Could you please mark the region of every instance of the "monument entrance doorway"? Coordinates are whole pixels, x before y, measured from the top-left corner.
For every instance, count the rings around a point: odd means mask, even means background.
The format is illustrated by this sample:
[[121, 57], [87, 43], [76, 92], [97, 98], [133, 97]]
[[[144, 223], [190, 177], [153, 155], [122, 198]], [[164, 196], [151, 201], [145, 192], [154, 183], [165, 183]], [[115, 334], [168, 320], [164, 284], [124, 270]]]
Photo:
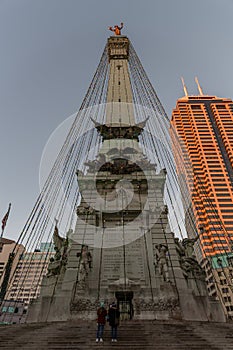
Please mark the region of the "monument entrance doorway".
[[120, 313], [120, 320], [122, 321], [127, 320], [131, 320], [133, 317], [133, 313], [134, 313], [132, 301], [133, 297], [133, 292], [131, 291], [124, 291], [120, 292], [116, 292], [115, 294], [117, 301], [117, 305], [119, 309]]

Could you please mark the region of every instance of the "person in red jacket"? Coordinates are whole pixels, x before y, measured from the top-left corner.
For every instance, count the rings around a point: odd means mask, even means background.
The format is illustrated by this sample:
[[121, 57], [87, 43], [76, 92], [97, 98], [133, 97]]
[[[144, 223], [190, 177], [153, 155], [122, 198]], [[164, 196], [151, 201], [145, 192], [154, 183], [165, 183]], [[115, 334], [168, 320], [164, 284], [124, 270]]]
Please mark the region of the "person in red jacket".
[[121, 34], [121, 30], [123, 27], [123, 23], [121, 23], [121, 26], [116, 25], [113, 27], [109, 27], [108, 29], [114, 32], [116, 36], [122, 35]]
[[97, 310], [97, 329], [96, 338], [96, 342], [103, 342], [103, 336], [104, 328], [106, 321], [107, 311], [104, 306], [104, 302], [100, 302], [100, 306]]

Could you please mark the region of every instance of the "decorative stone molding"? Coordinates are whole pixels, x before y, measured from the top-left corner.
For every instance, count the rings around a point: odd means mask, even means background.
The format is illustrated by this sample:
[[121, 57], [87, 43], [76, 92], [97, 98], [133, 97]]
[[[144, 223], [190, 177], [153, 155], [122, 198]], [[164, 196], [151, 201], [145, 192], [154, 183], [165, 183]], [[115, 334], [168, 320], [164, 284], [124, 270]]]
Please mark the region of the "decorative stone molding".
[[75, 300], [71, 302], [70, 307], [70, 311], [72, 312], [89, 311], [96, 311], [96, 308], [97, 310], [99, 304], [98, 300], [94, 301], [89, 299], [81, 298], [75, 301]]
[[110, 37], [108, 40], [108, 52], [109, 60], [114, 59], [128, 59], [129, 53], [129, 40], [127, 37], [121, 36], [117, 36], [119, 37]]
[[137, 301], [136, 300], [134, 301], [135, 309], [136, 314], [140, 314], [141, 311], [168, 311], [173, 312], [179, 310], [179, 303], [177, 298], [170, 298], [166, 299], [159, 299], [157, 302], [153, 301], [147, 301], [143, 300]]

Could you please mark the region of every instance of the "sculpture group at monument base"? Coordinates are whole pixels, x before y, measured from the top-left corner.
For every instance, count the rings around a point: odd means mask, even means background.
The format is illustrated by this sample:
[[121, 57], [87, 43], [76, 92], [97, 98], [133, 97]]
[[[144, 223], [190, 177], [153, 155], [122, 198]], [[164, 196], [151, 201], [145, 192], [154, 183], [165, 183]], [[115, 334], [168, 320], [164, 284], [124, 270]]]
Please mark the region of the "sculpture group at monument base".
[[116, 300], [121, 311], [121, 317], [122, 321], [132, 319], [137, 320], [186, 320], [216, 322], [226, 322], [225, 316], [219, 302], [208, 297], [206, 290], [205, 283], [193, 279], [187, 282], [184, 278], [175, 286], [170, 282], [163, 281], [160, 277], [158, 288], [151, 289], [140, 286], [138, 283], [133, 284], [130, 280], [126, 281], [124, 289], [121, 283], [124, 280], [118, 280], [107, 288], [101, 290], [98, 298], [96, 298], [96, 290], [92, 290], [88, 288], [77, 288], [76, 284], [70, 285], [62, 283], [62, 276], [59, 276], [60, 282], [55, 277], [44, 279], [44, 285], [41, 296], [31, 304], [27, 320], [28, 323], [37, 322], [43, 322], [76, 320], [80, 319], [87, 320], [96, 320], [96, 312], [100, 301], [104, 301], [106, 308], [114, 300]]

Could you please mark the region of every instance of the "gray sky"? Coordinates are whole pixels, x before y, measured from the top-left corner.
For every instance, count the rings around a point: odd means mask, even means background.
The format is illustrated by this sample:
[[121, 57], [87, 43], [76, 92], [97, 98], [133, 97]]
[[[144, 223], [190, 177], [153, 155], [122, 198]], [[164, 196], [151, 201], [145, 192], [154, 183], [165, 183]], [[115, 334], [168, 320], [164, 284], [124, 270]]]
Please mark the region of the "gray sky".
[[169, 116], [176, 103], [177, 98], [183, 95], [180, 76], [184, 77], [190, 93], [196, 94], [194, 78], [197, 74], [204, 90], [207, 94], [233, 98], [233, 51], [232, 26], [233, 0], [121, 0], [115, 1], [104, 0], [0, 0], [0, 114], [1, 118], [0, 139], [1, 160], [0, 203], [0, 219], [8, 209], [8, 203], [12, 201], [12, 209], [4, 236], [15, 239], [19, 234], [39, 193], [39, 165], [43, 149], [50, 135], [59, 124], [79, 108], [96, 68], [108, 37], [111, 33], [107, 31], [107, 26], [125, 22], [123, 34], [128, 36], [132, 42], [155, 89]]

